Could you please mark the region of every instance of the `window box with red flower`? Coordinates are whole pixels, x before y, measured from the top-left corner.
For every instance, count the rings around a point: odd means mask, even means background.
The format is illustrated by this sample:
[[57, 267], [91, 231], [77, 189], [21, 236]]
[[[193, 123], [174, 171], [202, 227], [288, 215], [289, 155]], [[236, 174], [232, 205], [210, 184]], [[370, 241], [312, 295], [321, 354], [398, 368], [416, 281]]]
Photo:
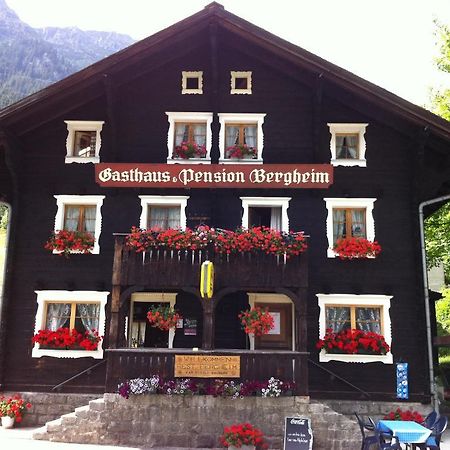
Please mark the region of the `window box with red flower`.
[[207, 152], [205, 145], [200, 145], [194, 142], [188, 142], [184, 141], [175, 146], [173, 156], [172, 154], [173, 159], [191, 159], [195, 158], [200, 159], [205, 159]]
[[94, 236], [90, 233], [82, 231], [76, 231], [60, 230], [53, 233], [45, 245], [44, 248], [60, 255], [64, 255], [66, 257], [73, 253], [88, 254], [92, 253], [94, 248], [95, 240]]
[[238, 144], [231, 146], [227, 147], [225, 154], [227, 159], [239, 159], [237, 160], [246, 159], [257, 159], [257, 150], [255, 147], [251, 147], [245, 144], [240, 145]]
[[347, 238], [338, 239], [333, 249], [337, 256], [341, 259], [352, 259], [375, 258], [381, 251], [381, 247], [377, 241], [372, 242], [364, 238], [358, 237], [349, 237]]

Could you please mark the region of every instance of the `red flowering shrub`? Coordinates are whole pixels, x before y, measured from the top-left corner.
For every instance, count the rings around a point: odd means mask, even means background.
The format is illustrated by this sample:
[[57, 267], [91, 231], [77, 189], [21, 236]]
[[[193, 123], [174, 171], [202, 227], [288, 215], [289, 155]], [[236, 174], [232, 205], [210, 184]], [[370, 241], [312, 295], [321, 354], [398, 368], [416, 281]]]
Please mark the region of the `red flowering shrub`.
[[245, 311], [241, 311], [238, 317], [241, 323], [242, 327], [247, 334], [253, 334], [256, 336], [260, 336], [269, 333], [270, 330], [274, 328], [274, 320], [272, 316], [268, 311], [268, 308], [263, 309], [259, 307], [254, 307], [249, 310]]
[[236, 145], [228, 147], [227, 146], [226, 153], [226, 158], [241, 159], [247, 156], [253, 159], [255, 159], [257, 155], [257, 149], [254, 147], [249, 147], [248, 145], [244, 144], [242, 145]]
[[240, 424], [235, 424], [224, 428], [223, 434], [220, 438], [220, 443], [225, 447], [233, 446], [239, 448], [245, 445], [251, 445], [266, 448], [267, 446], [264, 441], [264, 435], [260, 430], [249, 423], [242, 423]]
[[346, 238], [338, 239], [333, 249], [336, 253], [341, 259], [348, 259], [359, 258], [376, 257], [381, 251], [381, 247], [377, 241], [371, 242], [364, 238], [350, 237]]
[[365, 354], [373, 354], [384, 355], [391, 349], [382, 335], [372, 332], [365, 332], [361, 330], [351, 329], [347, 329], [337, 333], [333, 332], [332, 329], [327, 329], [324, 337], [317, 342], [316, 347], [319, 349], [325, 349], [328, 353]]
[[399, 408], [398, 407], [395, 411], [391, 411], [386, 415], [384, 417], [385, 420], [389, 420], [410, 421], [414, 421], [418, 423], [422, 423], [424, 422], [424, 418], [419, 412], [411, 410], [408, 410], [404, 411]]
[[173, 158], [189, 159], [192, 158], [205, 158], [207, 153], [205, 145], [200, 145], [193, 142], [192, 143], [183, 141], [180, 145], [175, 146], [173, 154]]
[[32, 406], [31, 403], [27, 402], [18, 394], [17, 394], [12, 397], [7, 398], [3, 396], [0, 397], [0, 417], [9, 417], [14, 418], [17, 423], [20, 423], [22, 420], [23, 413]]
[[87, 254], [92, 252], [94, 246], [95, 240], [94, 236], [87, 232], [75, 231], [61, 230], [53, 233], [43, 248], [52, 251], [54, 250], [67, 257], [72, 252]]
[[80, 333], [75, 329], [64, 328], [60, 327], [56, 331], [46, 330], [39, 330], [39, 332], [32, 337], [32, 343], [38, 343], [42, 348], [59, 349], [80, 349], [80, 347], [86, 350], [97, 350], [98, 344], [102, 339], [94, 329], [92, 332], [86, 331], [84, 334]]
[[169, 305], [165, 306], [160, 305], [156, 307], [151, 307], [147, 314], [147, 318], [152, 327], [158, 328], [165, 331], [169, 330], [171, 328], [175, 328], [178, 320], [179, 320], [183, 317], [178, 313], [171, 307]]

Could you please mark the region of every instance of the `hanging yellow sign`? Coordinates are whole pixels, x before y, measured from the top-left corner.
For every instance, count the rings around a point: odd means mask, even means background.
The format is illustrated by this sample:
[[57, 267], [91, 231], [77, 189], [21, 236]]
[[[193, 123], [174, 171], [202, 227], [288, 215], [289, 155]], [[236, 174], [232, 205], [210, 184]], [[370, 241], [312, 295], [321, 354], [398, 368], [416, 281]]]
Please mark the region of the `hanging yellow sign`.
[[200, 281], [200, 293], [203, 298], [210, 298], [213, 296], [214, 286], [214, 268], [213, 263], [209, 261], [204, 261], [201, 266]]

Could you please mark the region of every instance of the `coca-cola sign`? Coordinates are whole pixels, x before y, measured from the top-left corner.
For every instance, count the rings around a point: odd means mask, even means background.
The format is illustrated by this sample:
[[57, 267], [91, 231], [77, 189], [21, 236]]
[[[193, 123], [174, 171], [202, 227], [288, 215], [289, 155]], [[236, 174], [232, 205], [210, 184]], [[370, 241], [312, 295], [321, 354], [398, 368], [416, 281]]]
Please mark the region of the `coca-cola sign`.
[[333, 182], [333, 166], [325, 164], [272, 164], [257, 165], [253, 164], [208, 165], [204, 164], [171, 164], [109, 163], [100, 163], [95, 166], [96, 181], [100, 186], [107, 187], [182, 188], [318, 188], [328, 188]]

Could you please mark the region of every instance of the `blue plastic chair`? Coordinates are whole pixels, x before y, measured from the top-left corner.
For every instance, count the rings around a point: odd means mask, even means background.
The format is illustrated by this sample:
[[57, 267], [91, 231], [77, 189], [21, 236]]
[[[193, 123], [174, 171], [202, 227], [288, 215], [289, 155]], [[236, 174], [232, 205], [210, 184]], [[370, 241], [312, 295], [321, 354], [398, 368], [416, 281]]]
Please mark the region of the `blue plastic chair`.
[[427, 415], [425, 419], [422, 423], [422, 425], [429, 429], [433, 429], [434, 426], [440, 417], [438, 413], [434, 410]]
[[397, 437], [389, 433], [382, 431], [375, 427], [375, 436], [377, 440], [376, 444], [378, 445], [378, 450], [403, 450]]
[[446, 430], [448, 423], [448, 418], [445, 416], [441, 416], [435, 423], [433, 427], [431, 435], [428, 438], [425, 443], [421, 444], [415, 444], [414, 448], [422, 450], [440, 450], [440, 444], [443, 432]]
[[378, 438], [374, 434], [370, 435], [365, 434], [368, 431], [375, 432], [375, 428], [373, 420], [369, 418], [369, 422], [365, 422], [362, 417], [360, 417], [355, 411], [356, 418], [361, 431], [362, 437], [361, 450], [369, 450], [371, 446], [378, 443]]

